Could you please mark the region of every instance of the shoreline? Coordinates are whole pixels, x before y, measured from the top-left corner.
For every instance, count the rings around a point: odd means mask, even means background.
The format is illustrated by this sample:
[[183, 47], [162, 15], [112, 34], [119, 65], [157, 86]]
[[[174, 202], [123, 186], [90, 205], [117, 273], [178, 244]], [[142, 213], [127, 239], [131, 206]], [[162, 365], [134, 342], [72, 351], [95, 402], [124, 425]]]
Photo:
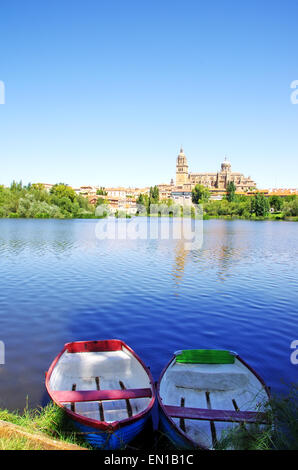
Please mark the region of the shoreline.
[[[119, 216], [117, 217], [113, 215], [104, 217], [63, 217], [65, 218], [57, 217], [0, 217], [0, 220], [103, 220], [111, 218], [120, 219], [147, 218], [181, 218], [181, 217], [165, 215], [131, 215], [127, 214], [126, 216]], [[286, 217], [288, 216], [280, 217], [269, 216], [265, 217], [247, 217], [228, 215], [215, 216], [213, 215], [204, 214], [203, 220], [224, 220], [231, 221], [236, 220], [257, 221], [298, 222], [298, 217]], [[184, 218], [190, 218], [188, 215]]]

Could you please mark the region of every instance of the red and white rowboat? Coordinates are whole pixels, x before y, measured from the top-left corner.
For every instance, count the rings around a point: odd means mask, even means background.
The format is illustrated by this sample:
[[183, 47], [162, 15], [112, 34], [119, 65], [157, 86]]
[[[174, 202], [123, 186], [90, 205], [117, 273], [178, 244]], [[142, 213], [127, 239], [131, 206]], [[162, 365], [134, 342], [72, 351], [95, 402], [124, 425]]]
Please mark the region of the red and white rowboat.
[[150, 371], [132, 349], [120, 340], [106, 340], [102, 341], [88, 341], [68, 343], [52, 363], [46, 375], [46, 388], [51, 398], [58, 406], [63, 407], [68, 415], [80, 431], [92, 445], [102, 449], [118, 449], [124, 447], [142, 431], [150, 415], [155, 399], [154, 383]]

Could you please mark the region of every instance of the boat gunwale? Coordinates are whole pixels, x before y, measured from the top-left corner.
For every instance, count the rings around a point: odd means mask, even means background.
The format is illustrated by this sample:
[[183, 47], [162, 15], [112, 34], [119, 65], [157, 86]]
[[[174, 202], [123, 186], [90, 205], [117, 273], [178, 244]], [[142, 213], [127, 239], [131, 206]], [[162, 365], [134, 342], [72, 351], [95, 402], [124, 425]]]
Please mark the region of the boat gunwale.
[[[116, 339], [109, 340], [83, 341], [66, 343], [61, 351], [52, 362], [46, 374], [45, 384], [48, 394], [54, 403], [65, 411], [70, 418], [86, 426], [97, 429], [103, 432], [108, 432], [110, 433], [129, 425], [145, 417], [152, 409], [155, 401], [156, 393], [153, 378], [150, 369], [136, 353], [133, 349], [128, 346], [124, 341]], [[107, 346], [112, 346], [109, 351], [119, 350], [123, 347], [127, 349], [142, 366], [148, 376], [152, 392], [152, 397], [146, 409], [135, 415], [119, 421], [107, 422], [85, 417], [84, 416], [74, 412], [67, 408], [60, 402], [55, 399], [49, 383], [52, 373], [62, 355], [71, 348], [72, 345], [77, 344], [81, 345], [86, 344], [91, 346], [99, 343], [105, 344]], [[121, 346], [121, 348], [113, 349], [113, 344], [116, 346]], [[92, 349], [86, 350], [83, 352], [92, 352]]]
[[[178, 427], [175, 423], [172, 417], [167, 413], [166, 409], [166, 405], [164, 405], [162, 399], [160, 395], [160, 385], [165, 373], [172, 363], [176, 358], [176, 354], [174, 353], [170, 360], [163, 369], [161, 373], [158, 381], [156, 387], [156, 391], [157, 399], [159, 407], [165, 418], [169, 424], [175, 431], [187, 444], [193, 448], [198, 448], [202, 450], [210, 450], [210, 448], [191, 439], [188, 434]], [[262, 385], [270, 401], [271, 395], [270, 390], [260, 375], [255, 371], [253, 367], [246, 363], [246, 361], [240, 357], [237, 353], [232, 352], [235, 358], [239, 360], [259, 381]]]

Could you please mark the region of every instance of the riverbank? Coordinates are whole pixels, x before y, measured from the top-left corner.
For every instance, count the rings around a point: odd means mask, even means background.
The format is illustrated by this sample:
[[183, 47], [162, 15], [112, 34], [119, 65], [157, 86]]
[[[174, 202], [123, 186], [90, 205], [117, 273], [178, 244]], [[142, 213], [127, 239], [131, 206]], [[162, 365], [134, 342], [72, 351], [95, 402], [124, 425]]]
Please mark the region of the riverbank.
[[[0, 409], [0, 450], [82, 450], [93, 449], [83, 439], [69, 420], [63, 410], [51, 403], [44, 408], [37, 410], [24, 410], [23, 414], [15, 413]], [[293, 384], [287, 395], [282, 397], [272, 397], [266, 408], [270, 420], [274, 425], [273, 431], [270, 427], [266, 429], [261, 425], [239, 426], [224, 434], [216, 446], [220, 451], [232, 448], [236, 450], [297, 450], [298, 446], [298, 385]], [[145, 443], [154, 452], [166, 451], [170, 452], [175, 450], [166, 437], [158, 431], [147, 430], [148, 437], [137, 440], [129, 448], [141, 451], [148, 450]]]
[[[283, 215], [277, 214], [271, 214], [267, 216], [261, 217], [249, 217], [233, 215], [209, 215], [204, 213], [203, 220], [235, 220], [258, 221], [271, 221], [298, 222], [298, 217], [291, 217]], [[15, 215], [16, 216], [0, 217], [0, 219], [9, 219], [32, 220], [39, 219], [50, 220], [48, 219], [57, 220], [83, 220], [97, 220], [107, 219], [109, 215], [102, 217], [93, 216], [79, 217], [68, 217], [64, 218], [48, 217], [22, 217]], [[181, 216], [174, 215], [168, 214], [163, 214], [155, 215], [157, 214], [139, 215], [141, 216], [122, 213], [118, 213], [111, 218], [122, 219], [131, 219], [135, 217], [157, 218], [161, 217], [162, 218], [168, 217], [173, 218], [180, 218]], [[197, 218], [186, 215], [185, 218]]]
[[76, 430], [71, 423], [66, 417], [65, 412], [52, 403], [43, 408], [31, 410], [26, 408], [22, 414], [5, 410], [0, 410], [0, 450], [86, 450], [91, 447], [81, 438], [77, 435]]
[[211, 216], [207, 214], [204, 214], [203, 219], [204, 220], [213, 220], [211, 219], [220, 220], [237, 220], [258, 221], [271, 221], [298, 222], [298, 217], [288, 217], [284, 215], [278, 214], [271, 214], [267, 216], [263, 217], [247, 217], [239, 216], [227, 215], [215, 216]]
[[25, 431], [22, 427], [9, 422], [0, 420], [0, 450], [76, 450], [74, 451], [83, 450], [87, 450], [86, 448], [73, 444], [68, 443], [58, 439], [54, 439], [39, 432], [35, 433], [28, 431], [30, 430]]

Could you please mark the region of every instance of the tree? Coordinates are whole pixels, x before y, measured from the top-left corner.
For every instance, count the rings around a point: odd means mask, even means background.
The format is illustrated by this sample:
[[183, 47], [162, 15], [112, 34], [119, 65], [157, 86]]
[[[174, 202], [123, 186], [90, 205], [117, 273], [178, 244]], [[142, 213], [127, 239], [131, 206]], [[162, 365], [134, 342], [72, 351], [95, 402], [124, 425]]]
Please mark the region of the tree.
[[108, 201], [104, 198], [103, 197], [99, 197], [97, 200], [96, 205], [96, 207], [100, 205], [106, 204], [107, 205], [108, 205]]
[[140, 194], [136, 200], [137, 208], [137, 210], [136, 215], [140, 216], [138, 215], [144, 216], [147, 214], [149, 203], [149, 198], [147, 194], [143, 195], [144, 194]]
[[275, 212], [280, 212], [283, 206], [283, 201], [281, 197], [279, 196], [274, 195], [269, 198], [270, 207], [274, 209]]
[[257, 193], [251, 200], [251, 214], [255, 214], [255, 216], [260, 217], [265, 217], [269, 212], [270, 207], [268, 199], [261, 193]]
[[229, 202], [233, 202], [235, 199], [235, 195], [236, 187], [233, 181], [231, 182], [229, 182], [227, 186], [227, 195], [226, 197]]
[[80, 195], [76, 195], [75, 191], [70, 187], [62, 183], [56, 184], [49, 194], [42, 184], [29, 184], [25, 187], [22, 182], [18, 183], [14, 181], [9, 188], [0, 185], [0, 217], [12, 217], [41, 218], [93, 218], [95, 214], [95, 207], [89, 203], [88, 199]]
[[192, 191], [192, 201], [194, 204], [198, 204], [206, 202], [208, 202], [208, 201], [210, 197], [210, 192], [208, 188], [202, 185], [197, 184], [193, 190]]
[[296, 195], [296, 197], [289, 201], [285, 203], [284, 208], [284, 212], [286, 216], [291, 216], [295, 217], [298, 216], [298, 198]]
[[76, 196], [76, 194], [74, 190], [69, 186], [63, 183], [58, 183], [60, 184], [56, 184], [51, 188], [50, 193], [50, 194], [59, 198], [63, 198], [64, 197], [68, 198], [73, 202]]
[[104, 187], [99, 187], [101, 188], [97, 190], [96, 193], [98, 195], [108, 196], [107, 195], [108, 193], [106, 192]]
[[144, 197], [143, 194], [140, 194], [137, 199], [136, 202], [138, 205], [144, 205], [145, 203]]
[[159, 199], [159, 188], [155, 185], [154, 187], [150, 187], [149, 197], [150, 203], [158, 203]]

